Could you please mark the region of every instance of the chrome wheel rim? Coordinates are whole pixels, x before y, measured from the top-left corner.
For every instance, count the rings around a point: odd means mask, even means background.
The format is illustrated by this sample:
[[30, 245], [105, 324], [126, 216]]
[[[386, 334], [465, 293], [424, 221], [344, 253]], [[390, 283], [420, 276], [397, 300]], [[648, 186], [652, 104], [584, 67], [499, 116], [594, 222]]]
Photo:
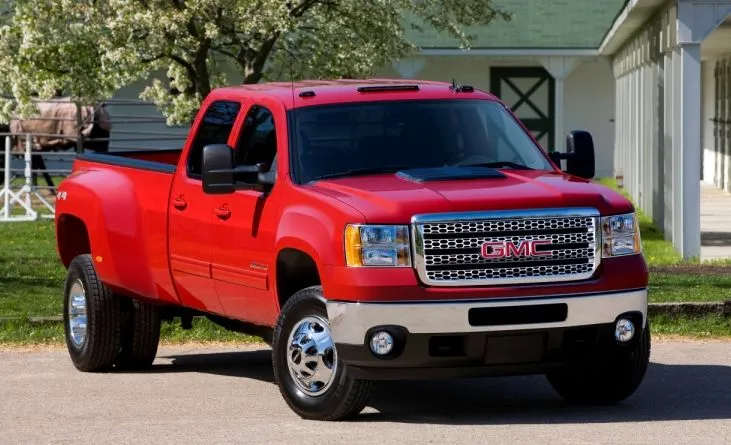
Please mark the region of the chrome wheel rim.
[[308, 316], [297, 323], [290, 332], [287, 351], [287, 362], [290, 374], [298, 389], [309, 396], [319, 396], [325, 393], [333, 383], [333, 378], [337, 370], [337, 355], [328, 322], [320, 316]]
[[87, 310], [85, 290], [82, 282], [77, 279], [72, 285], [69, 292], [68, 317], [69, 336], [71, 341], [75, 347], [80, 348], [85, 342], [87, 334]]

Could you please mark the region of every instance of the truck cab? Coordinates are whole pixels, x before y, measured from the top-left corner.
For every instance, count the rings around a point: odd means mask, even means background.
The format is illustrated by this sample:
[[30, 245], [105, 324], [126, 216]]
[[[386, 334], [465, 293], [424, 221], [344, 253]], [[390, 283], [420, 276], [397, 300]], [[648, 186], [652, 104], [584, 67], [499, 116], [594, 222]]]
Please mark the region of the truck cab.
[[304, 419], [336, 420], [356, 416], [365, 406], [372, 383], [377, 380], [544, 374], [560, 395], [569, 401], [614, 403], [630, 396], [642, 382], [649, 361], [650, 335], [647, 313], [647, 271], [633, 205], [621, 195], [594, 182], [594, 145], [588, 131], [569, 132], [565, 152], [547, 153], [499, 98], [471, 87], [439, 82], [374, 79], [261, 84], [215, 89], [205, 100], [181, 150], [83, 154], [76, 160], [72, 174], [60, 185], [56, 216], [59, 256], [68, 269], [64, 303], [67, 344], [75, 366], [82, 371], [150, 366], [155, 358], [161, 319], [179, 317], [187, 326], [191, 316], [204, 316], [228, 328], [261, 336], [271, 345], [274, 375], [286, 403]]

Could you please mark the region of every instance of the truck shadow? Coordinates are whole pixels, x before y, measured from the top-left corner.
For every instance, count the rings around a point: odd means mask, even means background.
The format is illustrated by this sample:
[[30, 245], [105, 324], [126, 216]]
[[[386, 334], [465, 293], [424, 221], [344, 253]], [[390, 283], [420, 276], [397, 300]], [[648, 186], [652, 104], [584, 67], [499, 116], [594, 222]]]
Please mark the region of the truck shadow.
[[158, 358], [169, 360], [171, 364], [156, 364], [151, 368], [141, 373], [162, 373], [171, 372], [176, 373], [193, 372], [254, 379], [269, 383], [275, 383], [272, 369], [270, 349], [248, 351], [175, 355], [159, 355]]
[[731, 419], [731, 404], [729, 400], [731, 389], [731, 367], [708, 365], [671, 365], [651, 363], [642, 385], [633, 396], [614, 406], [573, 406], [561, 400], [543, 376], [531, 376], [507, 378], [476, 379], [446, 382], [383, 382], [375, 386], [371, 404], [378, 412], [364, 414], [360, 420], [410, 423], [475, 424], [522, 424], [601, 423], [703, 419]]
[[[595, 423], [683, 420], [731, 419], [731, 367], [714, 365], [666, 365], [652, 362], [643, 384], [631, 398], [614, 406], [572, 406], [562, 401], [543, 376], [533, 376], [435, 381], [391, 382], [379, 382], [374, 385], [371, 401], [367, 410], [353, 421], [358, 422], [386, 422], [463, 425], [516, 424]], [[250, 378], [273, 384], [270, 349], [253, 351], [189, 355], [173, 355], [164, 357], [172, 363], [168, 365], [157, 365], [147, 372], [199, 372], [243, 378]]]

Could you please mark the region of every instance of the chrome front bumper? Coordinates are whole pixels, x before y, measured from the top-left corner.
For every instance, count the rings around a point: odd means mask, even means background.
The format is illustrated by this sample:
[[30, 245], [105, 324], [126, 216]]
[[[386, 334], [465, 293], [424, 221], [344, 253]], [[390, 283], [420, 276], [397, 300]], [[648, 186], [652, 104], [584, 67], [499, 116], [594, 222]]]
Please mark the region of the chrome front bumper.
[[[466, 333], [548, 329], [611, 323], [621, 314], [629, 312], [642, 313], [643, 328], [647, 317], [647, 289], [620, 292], [558, 296], [552, 297], [508, 299], [493, 299], [486, 301], [454, 301], [374, 303], [360, 303], [327, 301], [327, 310], [334, 342], [342, 344], [361, 345], [365, 344], [367, 331], [373, 327], [387, 325], [404, 327], [412, 334], [427, 333]], [[565, 303], [568, 308], [564, 321], [545, 323], [517, 324], [502, 324], [486, 326], [472, 326], [467, 319], [470, 309], [553, 304]]]

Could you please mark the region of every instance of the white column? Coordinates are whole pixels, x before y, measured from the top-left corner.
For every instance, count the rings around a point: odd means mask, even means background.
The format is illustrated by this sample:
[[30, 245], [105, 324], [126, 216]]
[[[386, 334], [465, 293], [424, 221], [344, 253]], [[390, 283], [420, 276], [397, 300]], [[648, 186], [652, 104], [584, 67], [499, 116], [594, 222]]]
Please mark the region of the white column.
[[683, 82], [681, 76], [681, 56], [679, 47], [673, 50], [673, 60], [672, 64], [673, 74], [673, 115], [672, 138], [673, 142], [672, 157], [673, 197], [672, 196], [673, 216], [673, 242], [676, 248], [680, 251], [682, 242], [682, 228], [681, 224], [682, 218], [682, 161], [680, 140], [682, 136], [681, 132], [682, 120], [682, 106], [681, 102]]
[[627, 157], [630, 150], [630, 136], [631, 127], [630, 129], [631, 117], [631, 91], [630, 74], [626, 72], [623, 79], [624, 88], [623, 109], [623, 127], [621, 161], [621, 166], [624, 178], [624, 188], [627, 188], [628, 178], [628, 168]]
[[555, 78], [554, 119], [554, 148], [561, 151], [565, 151], [565, 145], [562, 140], [565, 138], [564, 117], [564, 77]]
[[613, 155], [614, 157], [614, 174], [615, 178], [622, 174], [624, 167], [622, 163], [622, 152], [624, 149], [624, 129], [625, 115], [624, 100], [625, 90], [624, 92], [625, 78], [622, 73], [621, 77], [615, 77], [615, 122], [614, 120], [615, 127], [615, 146]]
[[678, 81], [676, 91], [678, 110], [676, 122], [676, 144], [674, 144], [674, 182], [676, 195], [673, 226], [677, 237], [673, 243], [685, 258], [700, 256], [701, 250], [700, 235], [700, 183], [701, 151], [701, 68], [700, 45], [708, 36], [731, 12], [731, 0], [707, 0], [703, 1], [677, 1], [677, 37], [678, 47], [674, 56], [678, 61], [674, 63], [675, 73]]
[[614, 77], [614, 151], [612, 152], [613, 160], [613, 166], [614, 170], [611, 174], [616, 177], [619, 170], [619, 148], [621, 144], [620, 137], [622, 128], [620, 122], [622, 115], [622, 79], [617, 76], [617, 71], [613, 71]]
[[654, 155], [652, 139], [653, 127], [653, 108], [654, 104], [652, 95], [651, 74], [651, 66], [649, 63], [643, 66], [643, 99], [644, 105], [643, 128], [643, 150], [644, 154], [643, 165], [643, 202], [648, 214], [653, 218], [653, 187], [654, 177], [652, 168], [654, 160]]
[[673, 64], [673, 52], [669, 51], [665, 54], [664, 61], [664, 76], [665, 80], [664, 87], [664, 141], [663, 145], [664, 171], [663, 175], [664, 179], [664, 191], [663, 195], [664, 203], [664, 222], [663, 229], [666, 239], [674, 241], [673, 224], [675, 210], [673, 206], [673, 200], [674, 180], [672, 172], [674, 147], [673, 140], [673, 134], [675, 126], [674, 113], [675, 86]]
[[700, 89], [701, 79], [701, 66], [700, 43], [685, 43], [681, 45], [679, 66], [681, 82], [680, 93], [680, 119], [677, 123], [680, 130], [680, 135], [678, 155], [678, 178], [682, 188], [679, 199], [682, 216], [676, 223], [679, 227], [678, 231], [681, 236], [678, 247], [683, 256], [687, 258], [700, 255], [700, 187], [701, 149], [701, 93]]
[[629, 146], [630, 154], [628, 161], [628, 169], [631, 175], [628, 182], [630, 186], [628, 189], [634, 201], [638, 202], [637, 186], [638, 182], [637, 173], [637, 167], [638, 151], [639, 145], [637, 136], [638, 132], [639, 104], [639, 97], [637, 77], [637, 70], [635, 69], [630, 73], [631, 81], [631, 138]]
[[637, 115], [636, 120], [637, 126], [635, 148], [636, 157], [635, 180], [636, 187], [635, 192], [637, 202], [642, 206], [645, 207], [643, 188], [644, 183], [646, 179], [643, 176], [645, 162], [644, 161], [646, 148], [644, 144], [644, 117], [646, 104], [644, 100], [645, 91], [643, 79], [644, 75], [644, 67], [640, 64], [636, 72], [636, 76], [637, 94], [636, 98], [637, 106]]
[[654, 66], [654, 75], [653, 75], [655, 116], [654, 137], [654, 150], [655, 154], [654, 169], [654, 192], [655, 196], [654, 207], [654, 219], [659, 228], [664, 226], [665, 209], [664, 200], [665, 189], [664, 168], [665, 118], [665, 84], [664, 62], [665, 58], [663, 54], [659, 54], [658, 58]]
[[565, 79], [578, 64], [580, 59], [573, 57], [539, 57], [538, 60], [554, 79], [555, 92], [554, 101], [554, 146], [557, 151], [565, 151], [565, 146], [563, 142], [566, 130], [564, 126], [564, 95], [565, 87], [564, 83]]
[[622, 79], [624, 94], [622, 106], [622, 147], [621, 158], [622, 174], [624, 178], [624, 188], [626, 189], [629, 183], [629, 178], [631, 175], [628, 168], [627, 157], [631, 151], [632, 127], [632, 85], [630, 73], [625, 73]]
[[627, 111], [629, 120], [628, 119], [627, 134], [627, 142], [624, 161], [625, 165], [625, 182], [628, 193], [632, 194], [634, 182], [634, 177], [632, 169], [632, 163], [631, 158], [634, 146], [634, 118], [635, 102], [633, 96], [635, 94], [634, 87], [634, 72], [630, 71], [627, 76], [628, 88], [628, 107]]

